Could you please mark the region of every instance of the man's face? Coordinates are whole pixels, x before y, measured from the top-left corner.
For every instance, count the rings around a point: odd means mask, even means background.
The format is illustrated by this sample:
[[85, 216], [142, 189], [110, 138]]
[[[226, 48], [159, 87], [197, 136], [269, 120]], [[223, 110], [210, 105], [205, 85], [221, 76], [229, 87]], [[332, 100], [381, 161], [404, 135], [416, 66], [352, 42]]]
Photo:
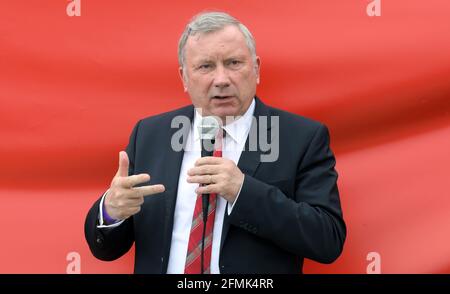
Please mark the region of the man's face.
[[254, 62], [244, 36], [237, 26], [231, 25], [218, 31], [190, 36], [185, 44], [185, 58], [184, 71], [180, 67], [180, 72], [185, 88], [189, 94], [194, 106], [202, 109], [202, 116], [214, 115], [223, 119], [227, 116], [234, 116], [243, 115], [249, 107], [256, 92], [256, 86], [259, 81], [259, 58]]

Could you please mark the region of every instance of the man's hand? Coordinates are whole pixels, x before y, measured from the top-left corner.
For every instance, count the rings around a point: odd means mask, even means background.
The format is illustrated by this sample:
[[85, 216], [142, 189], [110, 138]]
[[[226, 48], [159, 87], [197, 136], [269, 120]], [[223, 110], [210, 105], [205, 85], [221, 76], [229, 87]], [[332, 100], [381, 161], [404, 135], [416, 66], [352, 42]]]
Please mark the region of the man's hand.
[[188, 175], [187, 182], [203, 184], [207, 185], [196, 188], [196, 193], [200, 194], [213, 193], [219, 194], [230, 203], [234, 203], [235, 200], [244, 180], [244, 175], [232, 160], [221, 157], [202, 157], [196, 161], [195, 166], [188, 171]]
[[163, 192], [165, 191], [165, 187], [161, 184], [138, 187], [133, 186], [146, 182], [150, 180], [150, 175], [146, 174], [143, 174], [128, 176], [129, 162], [128, 156], [126, 152], [122, 151], [119, 154], [119, 167], [117, 172], [111, 183], [110, 188], [105, 198], [104, 203], [107, 214], [114, 219], [121, 220], [125, 219], [139, 212], [144, 201], [144, 197], [150, 195]]

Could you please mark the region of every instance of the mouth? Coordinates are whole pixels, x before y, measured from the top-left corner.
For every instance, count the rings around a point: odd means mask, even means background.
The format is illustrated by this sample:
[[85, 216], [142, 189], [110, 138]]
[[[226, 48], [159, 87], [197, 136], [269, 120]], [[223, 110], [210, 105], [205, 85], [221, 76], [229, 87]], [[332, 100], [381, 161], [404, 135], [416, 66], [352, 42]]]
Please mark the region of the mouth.
[[232, 98], [235, 96], [227, 95], [218, 95], [214, 96], [211, 98], [216, 99], [223, 100]]

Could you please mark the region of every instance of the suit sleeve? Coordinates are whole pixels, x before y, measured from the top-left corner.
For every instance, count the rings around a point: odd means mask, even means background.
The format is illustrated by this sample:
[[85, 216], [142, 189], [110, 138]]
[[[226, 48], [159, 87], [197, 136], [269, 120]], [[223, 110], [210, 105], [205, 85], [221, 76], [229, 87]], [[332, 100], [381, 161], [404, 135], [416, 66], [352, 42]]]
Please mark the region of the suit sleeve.
[[[106, 261], [111, 261], [121, 257], [130, 249], [134, 241], [134, 232], [133, 217], [128, 218], [119, 226], [112, 228], [97, 228], [98, 225], [99, 207], [101, 200], [101, 196], [94, 204], [88, 212], [85, 222], [85, 237], [91, 251], [96, 258]], [[135, 146], [139, 123], [133, 128], [129, 143], [126, 149], [130, 162], [129, 169], [129, 175], [135, 174], [134, 173]]]
[[331, 263], [341, 254], [346, 234], [346, 229], [341, 210], [337, 182], [337, 173], [334, 168], [335, 164], [335, 158], [329, 147], [329, 137], [328, 130], [324, 125], [320, 125], [315, 132], [303, 158], [299, 164], [295, 178], [295, 199], [289, 198], [277, 187], [270, 185], [246, 174], [239, 198], [235, 205], [233, 210], [229, 217], [230, 224], [243, 228], [260, 237], [270, 240], [286, 251], [323, 263]]

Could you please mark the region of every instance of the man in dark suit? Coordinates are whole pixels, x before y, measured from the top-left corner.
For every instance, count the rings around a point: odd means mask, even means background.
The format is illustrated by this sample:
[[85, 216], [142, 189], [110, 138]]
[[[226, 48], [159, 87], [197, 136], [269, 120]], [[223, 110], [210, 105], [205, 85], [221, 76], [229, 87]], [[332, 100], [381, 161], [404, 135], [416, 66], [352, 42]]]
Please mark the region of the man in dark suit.
[[[267, 106], [255, 96], [259, 77], [260, 60], [256, 55], [254, 39], [246, 27], [234, 18], [224, 13], [212, 12], [198, 15], [187, 26], [180, 40], [179, 47], [180, 76], [193, 105], [138, 121], [132, 133], [126, 152], [120, 152], [118, 170], [107, 192], [93, 205], [86, 218], [85, 235], [92, 253], [101, 260], [114, 260], [122, 256], [135, 244], [135, 273], [192, 273], [188, 266], [199, 260], [201, 247], [202, 261], [207, 273], [301, 273], [304, 257], [325, 263], [332, 263], [342, 252], [346, 231], [340, 205], [334, 156], [329, 147], [329, 136], [327, 128], [318, 122]], [[198, 126], [203, 116], [219, 117], [224, 132], [222, 157], [200, 156]], [[198, 205], [201, 194], [216, 195], [211, 222], [210, 236], [197, 251], [191, 249]], [[210, 251], [205, 263], [203, 257], [206, 246]]]

